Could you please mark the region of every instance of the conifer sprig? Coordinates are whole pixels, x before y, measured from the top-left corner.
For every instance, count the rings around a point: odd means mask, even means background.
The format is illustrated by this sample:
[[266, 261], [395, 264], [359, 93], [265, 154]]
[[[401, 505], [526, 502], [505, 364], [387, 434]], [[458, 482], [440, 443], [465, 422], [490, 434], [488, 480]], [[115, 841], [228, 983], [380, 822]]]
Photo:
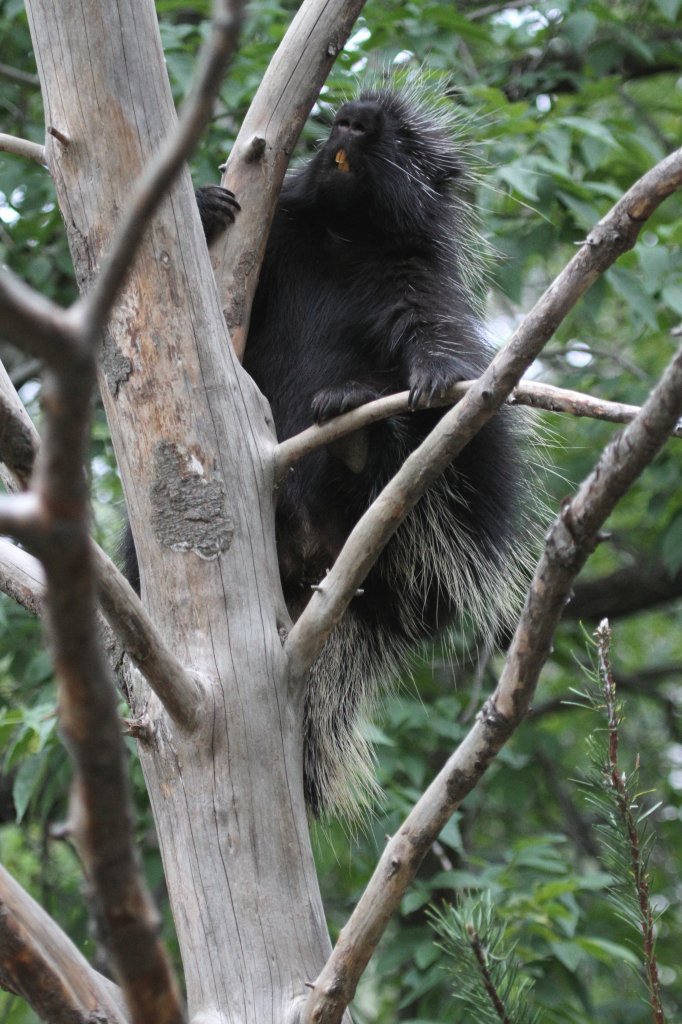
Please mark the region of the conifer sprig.
[[603, 620], [595, 632], [597, 646], [600, 692], [588, 695], [590, 706], [605, 715], [607, 727], [607, 742], [605, 746], [596, 733], [588, 740], [592, 770], [588, 775], [589, 799], [599, 809], [601, 821], [594, 827], [608, 857], [615, 881], [610, 890], [610, 897], [620, 917], [641, 934], [644, 970], [654, 1024], [665, 1024], [655, 947], [655, 917], [651, 905], [648, 863], [654, 836], [647, 830], [646, 819], [658, 808], [659, 803], [640, 813], [641, 799], [648, 794], [639, 790], [639, 757], [630, 773], [623, 771], [619, 765], [619, 748], [620, 728], [623, 719], [622, 704], [618, 701], [610, 657], [612, 633], [607, 620]]

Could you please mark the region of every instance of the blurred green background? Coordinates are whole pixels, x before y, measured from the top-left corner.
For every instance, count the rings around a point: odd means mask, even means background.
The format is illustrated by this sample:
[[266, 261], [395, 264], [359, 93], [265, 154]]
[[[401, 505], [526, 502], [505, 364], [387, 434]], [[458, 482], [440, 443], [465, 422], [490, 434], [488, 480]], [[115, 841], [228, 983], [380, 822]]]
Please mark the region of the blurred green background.
[[[570, 703], [593, 669], [592, 629], [603, 615], [613, 623], [613, 664], [625, 706], [621, 757], [626, 771], [640, 763], [641, 810], [659, 804], [650, 816], [652, 896], [659, 917], [657, 952], [668, 1020], [682, 1017], [682, 629], [682, 441], [672, 441], [609, 520], [609, 537], [587, 564], [542, 676], [535, 709], [434, 846], [372, 961], [353, 1008], [357, 1024], [458, 1024], [478, 1018], [457, 1000], [456, 955], [439, 945], [428, 913], [467, 892], [486, 901], [512, 953], [528, 1005], [541, 1021], [587, 1024], [638, 1024], [652, 1019], [641, 974], [638, 936], [608, 900], [611, 864], [596, 840], [596, 812], [581, 784], [587, 769], [586, 738], [604, 725], [597, 714]], [[680, 144], [682, 121], [682, 31], [679, 0], [565, 1], [531, 4], [369, 1], [316, 106], [294, 159], [312, 152], [338, 102], [366, 79], [396, 67], [436, 73], [440, 101], [461, 115], [462, 144], [476, 173], [480, 230], [493, 248], [487, 312], [492, 335], [501, 344], [593, 225], [640, 175]], [[0, 859], [60, 922], [102, 971], [107, 965], [88, 924], [81, 874], [72, 848], [50, 835], [64, 818], [70, 768], [57, 734], [51, 671], [37, 625], [7, 598], [0, 599]], [[329, 821], [314, 826], [314, 842], [330, 929], [336, 935], [358, 898], [385, 841], [461, 737], [496, 677], [502, 656], [475, 650], [457, 636], [451, 646], [423, 651], [371, 727], [385, 804], [359, 828]], [[615, 400], [640, 404], [677, 348], [682, 322], [682, 205], [679, 195], [667, 201], [647, 225], [636, 247], [601, 279], [559, 329], [533, 370], [536, 378]], [[0, 152], [0, 260], [41, 291], [65, 304], [75, 297], [74, 278], [49, 175], [36, 165]], [[215, 182], [252, 95], [297, 3], [253, 0], [241, 47], [201, 149], [191, 164], [196, 185]], [[44, 134], [42, 105], [22, 3], [0, 1], [0, 130], [41, 142]], [[615, 428], [602, 422], [542, 416], [542, 493], [552, 509], [582, 480]], [[205, 34], [209, 4], [167, 0], [157, 4], [171, 84], [178, 104], [189, 87], [197, 46]], [[100, 410], [93, 427], [91, 471], [97, 538], [110, 552], [116, 549], [123, 504], [106, 425]], [[138, 807], [139, 839], [150, 884], [165, 912], [168, 941], [175, 948], [156, 840], [139, 766], [131, 743], [130, 760]], [[39, 366], [0, 344], [0, 354], [33, 415], [38, 419]], [[0, 992], [0, 1024], [27, 1024], [35, 1018], [21, 1001]]]

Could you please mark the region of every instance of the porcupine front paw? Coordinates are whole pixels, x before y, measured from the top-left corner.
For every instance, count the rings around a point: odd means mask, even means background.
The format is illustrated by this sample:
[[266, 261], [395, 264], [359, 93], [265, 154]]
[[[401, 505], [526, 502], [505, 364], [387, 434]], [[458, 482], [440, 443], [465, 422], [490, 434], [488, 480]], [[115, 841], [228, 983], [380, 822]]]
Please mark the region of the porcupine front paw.
[[207, 242], [212, 241], [219, 231], [235, 222], [236, 213], [240, 210], [240, 205], [232, 192], [218, 185], [209, 185], [196, 190], [195, 195], [203, 228]]
[[311, 408], [314, 420], [318, 424], [325, 422], [340, 414], [349, 411], [377, 398], [381, 397], [381, 393], [370, 385], [361, 384], [356, 382], [349, 382], [348, 384], [322, 389], [315, 394], [311, 403]]
[[412, 370], [409, 377], [409, 386], [408, 409], [413, 412], [419, 407], [420, 403], [428, 408], [436, 398], [442, 398], [451, 387], [463, 379], [462, 374], [448, 361], [424, 364]]

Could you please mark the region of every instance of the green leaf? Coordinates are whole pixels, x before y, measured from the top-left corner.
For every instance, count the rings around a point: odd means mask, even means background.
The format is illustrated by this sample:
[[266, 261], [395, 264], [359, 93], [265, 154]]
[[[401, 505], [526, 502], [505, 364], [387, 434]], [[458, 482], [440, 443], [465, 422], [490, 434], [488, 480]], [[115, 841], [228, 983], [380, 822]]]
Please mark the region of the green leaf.
[[40, 785], [48, 759], [49, 751], [43, 751], [24, 760], [20, 765], [16, 774], [12, 790], [17, 822], [21, 822], [30, 802]]
[[584, 956], [584, 951], [576, 941], [568, 942], [553, 942], [549, 944], [550, 948], [559, 961], [571, 972], [575, 972]]
[[682, 284], [669, 284], [664, 287], [662, 294], [662, 301], [682, 317]]
[[569, 16], [563, 23], [563, 31], [578, 52], [583, 50], [595, 35], [599, 24], [597, 17], [592, 13], [588, 11], [580, 11]]
[[634, 951], [624, 945], [600, 938], [579, 937], [575, 940], [575, 944], [579, 946], [588, 954], [596, 959], [608, 964], [618, 961], [622, 961], [638, 968], [640, 964], [639, 958]]

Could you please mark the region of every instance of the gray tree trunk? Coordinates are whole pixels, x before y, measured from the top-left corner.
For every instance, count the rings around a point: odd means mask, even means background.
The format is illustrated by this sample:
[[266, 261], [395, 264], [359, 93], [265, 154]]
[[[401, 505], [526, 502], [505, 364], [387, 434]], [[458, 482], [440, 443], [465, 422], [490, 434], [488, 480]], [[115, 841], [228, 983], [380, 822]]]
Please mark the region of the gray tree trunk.
[[[292, 1006], [324, 964], [330, 948], [311, 851], [301, 785], [301, 687], [291, 687], [280, 634], [289, 624], [280, 589], [275, 549], [271, 451], [274, 440], [267, 405], [233, 357], [188, 174], [184, 172], [153, 221], [112, 319], [101, 359], [101, 389], [127, 497], [142, 573], [143, 600], [170, 647], [185, 665], [210, 680], [210, 694], [196, 730], [188, 733], [174, 726], [148, 688], [135, 684], [134, 713], [148, 712], [153, 730], [140, 751], [157, 827], [183, 961], [191, 1020], [271, 1024], [294, 1019]], [[152, 0], [29, 0], [27, 7], [48, 122], [67, 138], [67, 145], [48, 134], [47, 151], [80, 287], [86, 290], [105, 252], [132, 183], [176, 120]]]

